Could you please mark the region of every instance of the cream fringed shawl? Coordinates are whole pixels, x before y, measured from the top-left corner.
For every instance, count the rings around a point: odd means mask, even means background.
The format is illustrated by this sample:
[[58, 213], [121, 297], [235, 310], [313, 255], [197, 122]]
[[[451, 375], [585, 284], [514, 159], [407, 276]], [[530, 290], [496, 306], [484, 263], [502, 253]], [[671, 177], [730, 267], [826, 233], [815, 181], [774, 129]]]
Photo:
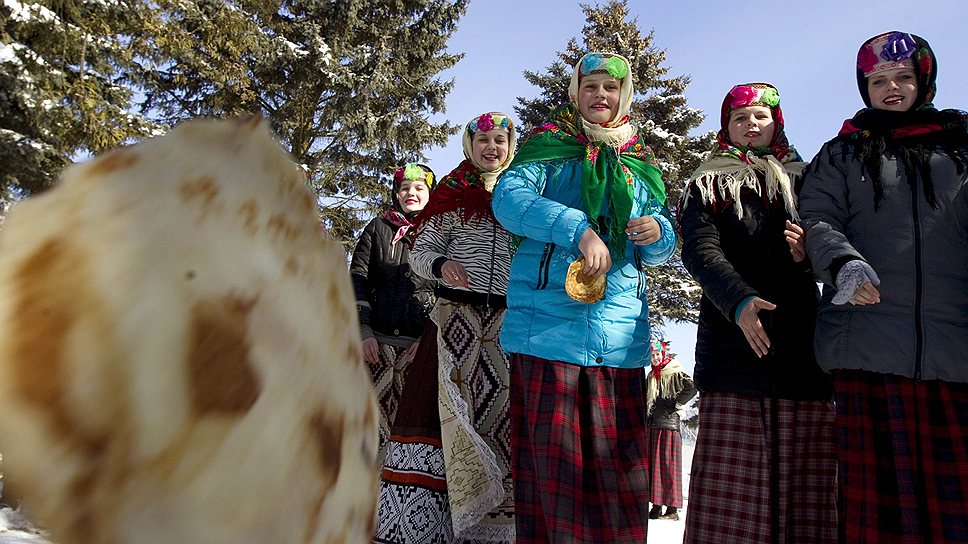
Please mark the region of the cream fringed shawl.
[[[769, 153], [761, 157], [750, 153], [742, 154], [744, 161], [716, 150], [693, 174], [688, 183], [696, 185], [704, 204], [711, 204], [715, 202], [725, 203], [737, 198], [743, 188], [747, 188], [763, 197], [763, 190], [767, 199], [772, 202], [779, 194], [783, 200], [785, 207], [795, 221], [799, 220], [796, 208], [796, 199], [793, 193], [793, 181], [802, 174], [807, 164], [801, 161], [791, 161], [782, 163]], [[743, 207], [736, 204], [733, 208], [739, 219], [743, 218]], [[684, 205], [689, 197], [689, 190], [684, 193]], [[762, 174], [763, 183], [760, 183], [758, 173]]]
[[679, 394], [684, 388], [684, 380], [687, 376], [684, 369], [676, 359], [672, 359], [660, 370], [660, 378], [656, 378], [654, 372], [650, 371], [647, 378], [646, 397], [646, 402], [647, 414], [651, 416], [656, 400], [661, 397], [666, 398], [673, 398]]

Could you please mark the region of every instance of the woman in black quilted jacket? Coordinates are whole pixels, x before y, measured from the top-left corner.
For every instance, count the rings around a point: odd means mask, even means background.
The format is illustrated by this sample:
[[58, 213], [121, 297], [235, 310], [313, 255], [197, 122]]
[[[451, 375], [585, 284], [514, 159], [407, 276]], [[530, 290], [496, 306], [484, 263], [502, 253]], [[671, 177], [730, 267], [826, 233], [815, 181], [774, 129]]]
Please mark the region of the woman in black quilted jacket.
[[702, 287], [696, 349], [695, 383], [700, 392], [699, 432], [693, 458], [684, 543], [689, 544], [732, 542], [804, 542], [832, 544], [837, 541], [834, 410], [830, 380], [817, 365], [812, 344], [819, 293], [801, 244], [792, 253], [787, 238], [801, 238], [794, 187], [805, 165], [786, 138], [778, 91], [766, 82], [735, 85], [723, 100], [718, 144], [688, 182], [680, 209], [683, 264]]
[[411, 163], [396, 170], [393, 180], [393, 203], [383, 215], [372, 220], [365, 228], [355, 248], [350, 270], [358, 307], [364, 356], [372, 375], [381, 411], [379, 460], [381, 465], [393, 420], [403, 388], [407, 369], [435, 301], [434, 288], [436, 282], [417, 276], [410, 267], [410, 253], [416, 233], [412, 221], [428, 202], [436, 176], [428, 166]]

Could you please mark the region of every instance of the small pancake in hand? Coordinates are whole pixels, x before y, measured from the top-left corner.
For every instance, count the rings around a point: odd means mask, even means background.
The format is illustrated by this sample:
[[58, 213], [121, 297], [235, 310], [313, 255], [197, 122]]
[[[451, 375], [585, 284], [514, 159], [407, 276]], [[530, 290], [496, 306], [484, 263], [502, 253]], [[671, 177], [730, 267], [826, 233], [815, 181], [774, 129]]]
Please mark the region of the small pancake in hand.
[[582, 271], [584, 260], [583, 255], [570, 265], [567, 274], [565, 285], [566, 293], [574, 300], [588, 304], [594, 303], [600, 300], [604, 297], [606, 285], [606, 274], [595, 277], [585, 275]]

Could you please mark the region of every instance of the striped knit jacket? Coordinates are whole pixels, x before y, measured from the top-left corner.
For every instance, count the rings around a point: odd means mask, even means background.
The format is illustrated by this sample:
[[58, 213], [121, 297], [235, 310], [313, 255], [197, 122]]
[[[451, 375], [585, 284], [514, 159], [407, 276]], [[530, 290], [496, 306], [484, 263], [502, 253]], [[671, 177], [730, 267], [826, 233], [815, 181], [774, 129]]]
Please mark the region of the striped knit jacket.
[[[419, 233], [410, 257], [413, 270], [420, 276], [430, 279], [440, 279], [440, 267], [447, 260], [453, 260], [462, 264], [467, 272], [470, 290], [475, 293], [497, 295], [503, 298], [506, 293], [511, 258], [509, 233], [492, 218], [472, 219], [463, 225], [457, 212], [449, 211], [441, 214], [428, 221]], [[441, 295], [446, 298], [448, 289], [443, 289]], [[450, 288], [462, 292], [464, 288]]]

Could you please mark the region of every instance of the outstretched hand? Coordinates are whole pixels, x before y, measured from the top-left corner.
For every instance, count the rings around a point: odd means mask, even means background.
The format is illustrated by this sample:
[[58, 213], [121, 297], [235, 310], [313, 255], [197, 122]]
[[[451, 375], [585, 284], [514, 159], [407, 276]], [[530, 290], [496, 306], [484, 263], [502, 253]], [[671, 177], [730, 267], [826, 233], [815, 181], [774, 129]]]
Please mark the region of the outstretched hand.
[[747, 340], [754, 352], [759, 357], [763, 357], [768, 353], [771, 343], [769, 338], [759, 319], [758, 314], [759, 310], [776, 310], [776, 305], [759, 297], [753, 297], [744, 307], [741, 312], [739, 317], [738, 324]]
[[584, 257], [584, 265], [582, 269], [583, 274], [590, 277], [598, 277], [608, 272], [612, 265], [611, 255], [607, 246], [595, 232], [590, 228], [586, 228], [578, 245], [579, 249]]

